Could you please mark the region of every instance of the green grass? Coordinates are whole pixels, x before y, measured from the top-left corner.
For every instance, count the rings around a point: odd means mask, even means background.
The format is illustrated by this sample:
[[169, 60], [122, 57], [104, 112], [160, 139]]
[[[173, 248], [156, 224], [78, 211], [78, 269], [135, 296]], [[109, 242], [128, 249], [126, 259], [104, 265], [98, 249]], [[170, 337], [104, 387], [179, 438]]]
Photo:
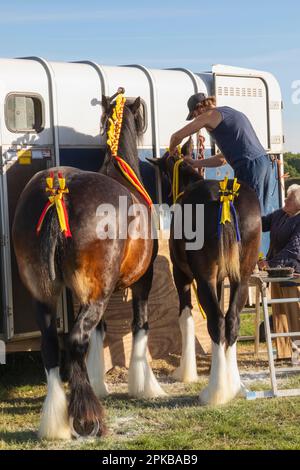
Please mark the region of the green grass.
[[239, 335], [242, 336], [253, 336], [255, 331], [254, 323], [255, 321], [255, 315], [251, 313], [243, 313], [240, 317], [240, 330]]
[[[1, 381], [0, 392], [0, 449], [151, 449], [155, 450], [164, 449], [170, 450], [187, 449], [300, 449], [300, 397], [248, 401], [239, 398], [228, 405], [216, 408], [199, 406], [198, 399], [199, 392], [205, 384], [207, 377], [202, 378], [199, 384], [187, 385], [175, 383], [166, 376], [161, 377], [163, 386], [168, 393], [167, 397], [150, 401], [129, 399], [126, 393], [126, 384], [114, 381], [110, 385], [112, 393], [104, 402], [109, 433], [105, 438], [64, 442], [54, 442], [38, 441], [36, 435], [39, 419], [39, 415], [46, 390], [42, 365], [37, 355], [14, 355], [7, 366], [0, 366]], [[291, 386], [300, 387], [300, 376], [290, 379]], [[252, 383], [254, 388], [265, 389], [267, 385], [260, 383]]]

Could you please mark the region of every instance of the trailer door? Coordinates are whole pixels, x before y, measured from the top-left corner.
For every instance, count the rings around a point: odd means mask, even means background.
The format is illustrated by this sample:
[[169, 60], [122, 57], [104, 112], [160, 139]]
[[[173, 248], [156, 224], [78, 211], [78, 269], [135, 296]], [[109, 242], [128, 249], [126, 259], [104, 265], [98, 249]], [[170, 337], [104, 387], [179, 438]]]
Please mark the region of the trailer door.
[[[3, 172], [1, 158], [0, 161], [0, 338], [5, 336], [4, 317], [5, 296], [4, 295], [4, 278], [5, 274], [4, 265], [3, 251], [5, 243], [5, 239], [3, 223], [3, 181], [2, 176]], [[0, 156], [2, 153], [1, 139], [0, 141]], [[0, 121], [0, 140], [1, 138], [1, 119]]]
[[[25, 186], [35, 173], [55, 165], [56, 160], [54, 140], [54, 129], [52, 116], [51, 101], [49, 97], [49, 79], [40, 64], [32, 61], [22, 60], [15, 61], [9, 60], [2, 68], [0, 63], [1, 76], [4, 77], [0, 97], [3, 104], [3, 118], [1, 122], [1, 135], [2, 141], [0, 158], [1, 166], [0, 184], [1, 196], [1, 230], [2, 238], [1, 259], [2, 267], [1, 286], [3, 309], [4, 336], [9, 340], [19, 340], [39, 335], [36, 319], [36, 303], [21, 281], [19, 274], [11, 237], [11, 231], [18, 200]], [[63, 327], [63, 313], [60, 305], [57, 322], [59, 332]]]

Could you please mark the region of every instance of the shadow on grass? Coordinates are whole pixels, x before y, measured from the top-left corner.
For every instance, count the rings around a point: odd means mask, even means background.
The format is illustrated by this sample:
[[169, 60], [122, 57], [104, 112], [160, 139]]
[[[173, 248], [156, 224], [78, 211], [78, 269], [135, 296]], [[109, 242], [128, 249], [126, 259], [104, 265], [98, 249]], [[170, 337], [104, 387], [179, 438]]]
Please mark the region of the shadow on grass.
[[15, 353], [7, 355], [7, 364], [0, 366], [0, 373], [1, 385], [8, 389], [15, 386], [32, 385], [42, 385], [45, 381], [45, 374], [40, 352], [27, 352], [25, 353]]
[[25, 398], [20, 398], [4, 400], [1, 400], [1, 413], [11, 415], [22, 415], [26, 413], [34, 412], [38, 412], [41, 410], [44, 398], [45, 397], [27, 397]]
[[[30, 430], [27, 429], [22, 431], [18, 431], [6, 432], [0, 431], [0, 440], [8, 444], [28, 444], [28, 443], [33, 441], [38, 442], [37, 432]], [[19, 447], [20, 450], [23, 447]]]
[[191, 408], [200, 405], [198, 395], [177, 395], [170, 397], [168, 396], [150, 400], [133, 398], [124, 393], [112, 393], [110, 396], [102, 400], [104, 406], [112, 408], [127, 407], [131, 406], [140, 409], [164, 409], [162, 408], [174, 409], [180, 407], [187, 408]]

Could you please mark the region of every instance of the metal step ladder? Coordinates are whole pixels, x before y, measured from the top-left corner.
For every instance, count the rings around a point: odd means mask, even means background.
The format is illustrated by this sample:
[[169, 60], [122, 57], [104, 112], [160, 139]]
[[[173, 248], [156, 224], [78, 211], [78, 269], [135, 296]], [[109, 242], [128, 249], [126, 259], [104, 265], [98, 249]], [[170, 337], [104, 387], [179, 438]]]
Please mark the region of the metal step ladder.
[[[300, 366], [282, 367], [275, 367], [272, 340], [281, 337], [300, 337], [300, 332], [278, 333], [271, 333], [269, 321], [269, 317], [268, 306], [274, 304], [300, 302], [300, 298], [291, 298], [269, 299], [267, 295], [267, 284], [274, 282], [291, 282], [300, 285], [300, 277], [284, 278], [272, 278], [265, 276], [262, 274], [252, 274], [249, 284], [256, 287], [257, 293], [261, 294], [266, 340], [271, 384], [271, 390], [265, 391], [246, 391], [246, 398], [250, 400], [261, 398], [265, 398], [285, 396], [300, 396], [300, 388], [294, 389], [278, 389], [277, 375], [285, 373], [291, 373], [300, 372]], [[259, 294], [257, 294], [255, 299], [259, 301]]]

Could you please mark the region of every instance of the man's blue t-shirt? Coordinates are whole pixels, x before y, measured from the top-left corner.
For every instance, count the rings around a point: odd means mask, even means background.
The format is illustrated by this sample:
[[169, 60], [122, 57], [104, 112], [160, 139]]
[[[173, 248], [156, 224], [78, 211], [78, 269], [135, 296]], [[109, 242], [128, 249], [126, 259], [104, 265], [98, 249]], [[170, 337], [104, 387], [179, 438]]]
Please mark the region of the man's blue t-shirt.
[[212, 131], [209, 132], [215, 140], [217, 145], [228, 162], [234, 170], [246, 162], [245, 160], [253, 160], [267, 153], [261, 144], [253, 128], [251, 123], [245, 114], [230, 107], [225, 106], [216, 108], [221, 114], [223, 118], [222, 122]]

